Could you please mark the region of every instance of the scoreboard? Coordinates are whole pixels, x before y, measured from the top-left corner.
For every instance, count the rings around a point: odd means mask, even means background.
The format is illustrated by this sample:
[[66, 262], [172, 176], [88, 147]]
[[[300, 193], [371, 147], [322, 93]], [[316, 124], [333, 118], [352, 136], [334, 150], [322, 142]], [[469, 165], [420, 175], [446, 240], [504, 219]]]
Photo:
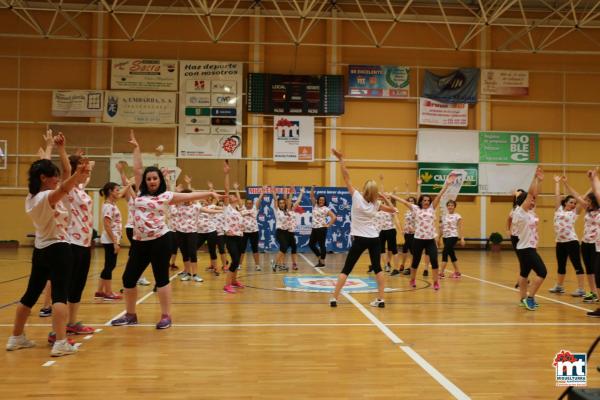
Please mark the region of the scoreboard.
[[344, 111], [344, 95], [343, 76], [339, 75], [287, 75], [256, 73], [248, 73], [248, 88], [247, 111], [253, 113], [299, 115], [342, 115]]

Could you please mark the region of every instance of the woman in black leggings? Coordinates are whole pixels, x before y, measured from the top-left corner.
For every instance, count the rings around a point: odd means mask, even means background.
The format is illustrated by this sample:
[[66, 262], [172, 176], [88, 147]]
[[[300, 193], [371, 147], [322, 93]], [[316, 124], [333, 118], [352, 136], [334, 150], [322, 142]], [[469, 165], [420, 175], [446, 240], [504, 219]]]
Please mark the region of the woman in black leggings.
[[336, 216], [328, 206], [326, 197], [322, 194], [315, 198], [314, 186], [311, 186], [310, 194], [310, 198], [312, 205], [312, 228], [309, 240], [309, 246], [317, 258], [316, 268], [321, 268], [325, 267], [324, 262], [327, 254], [326, 245], [327, 232], [328, 228], [334, 224], [336, 220]]
[[224, 161], [224, 188], [225, 194], [223, 199], [225, 207], [223, 211], [224, 219], [225, 242], [231, 261], [227, 272], [225, 285], [223, 289], [227, 293], [232, 294], [236, 293], [236, 289], [243, 289], [244, 285], [237, 280], [237, 271], [239, 267], [242, 252], [243, 236], [243, 218], [238, 208], [242, 200], [236, 195], [230, 195], [229, 187], [230, 189], [229, 173], [230, 169], [228, 161]]
[[378, 297], [369, 304], [374, 307], [385, 308], [384, 296], [385, 278], [380, 263], [380, 246], [379, 233], [375, 224], [375, 215], [379, 209], [391, 213], [398, 212], [384, 196], [385, 204], [379, 204], [380, 195], [377, 183], [373, 180], [366, 181], [362, 193], [355, 189], [351, 182], [348, 170], [343, 159], [343, 154], [332, 148], [332, 153], [339, 161], [343, 177], [349, 192], [352, 197], [351, 220], [351, 228], [352, 244], [347, 256], [344, 266], [338, 277], [333, 295], [330, 299], [330, 307], [336, 307], [339, 295], [355, 265], [364, 251], [368, 249], [370, 261], [378, 283]]
[[[597, 238], [596, 236], [595, 249], [596, 251], [594, 261], [595, 276], [596, 292], [597, 297], [600, 297], [600, 234], [599, 232]], [[596, 169], [588, 171], [588, 176], [592, 184], [592, 193], [596, 200], [596, 204], [600, 203], [600, 180], [598, 175], [598, 171], [599, 170]], [[600, 306], [596, 310], [588, 312], [586, 316], [600, 318]], [[600, 228], [600, 213], [595, 215], [595, 220], [597, 228]]]
[[[258, 248], [259, 238], [259, 230], [257, 216], [258, 218], [258, 208], [259, 208], [265, 193], [265, 189], [261, 188], [260, 196], [254, 200], [246, 198], [245, 203], [245, 207], [241, 212], [244, 220], [243, 229], [244, 234], [243, 237], [242, 251], [240, 263], [241, 265], [243, 263], [245, 252], [246, 252], [248, 243], [250, 243], [256, 271], [261, 271]], [[239, 199], [239, 186], [234, 186]]]

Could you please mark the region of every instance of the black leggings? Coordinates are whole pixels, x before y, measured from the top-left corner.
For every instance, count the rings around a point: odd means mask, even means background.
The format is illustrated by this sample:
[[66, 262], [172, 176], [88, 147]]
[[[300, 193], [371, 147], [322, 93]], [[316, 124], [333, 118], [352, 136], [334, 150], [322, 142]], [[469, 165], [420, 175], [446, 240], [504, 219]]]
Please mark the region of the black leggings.
[[[216, 230], [208, 233], [198, 233], [197, 249], [199, 249], [206, 241], [211, 261], [217, 259], [217, 251], [216, 253], [217, 245], [217, 235]], [[224, 254], [224, 248], [222, 253], [220, 254]]]
[[392, 252], [393, 256], [394, 255], [398, 254], [398, 250], [396, 236], [397, 238], [397, 233], [396, 229], [392, 228], [387, 230], [382, 230], [379, 235], [381, 247], [381, 254], [385, 253], [386, 249], [386, 243], [387, 245], [387, 250]]
[[66, 243], [55, 243], [43, 249], [34, 248], [32, 256], [32, 267], [26, 291], [19, 302], [30, 309], [34, 306], [42, 292], [48, 280], [50, 280], [52, 287], [51, 293], [52, 303], [67, 303], [70, 278], [73, 264], [71, 246]]
[[280, 229], [276, 229], [276, 240], [279, 246], [279, 252], [284, 253], [284, 255], [287, 251], [290, 245], [289, 240], [289, 236], [288, 231]]
[[515, 250], [516, 252], [517, 248], [516, 247], [519, 241], [519, 237], [514, 235], [511, 235], [510, 240], [511, 238], [511, 243], [514, 251]]
[[540, 278], [545, 278], [547, 274], [547, 270], [545, 265], [543, 261], [537, 252], [535, 248], [527, 248], [523, 249], [516, 249], [520, 265], [520, 276], [523, 278], [527, 278], [532, 269]]
[[581, 242], [581, 253], [584, 265], [586, 270], [586, 274], [590, 275], [595, 273], [596, 269], [595, 268], [595, 259], [597, 255], [594, 243], [589, 243]]
[[188, 233], [177, 231], [177, 239], [179, 248], [182, 254], [183, 261], [188, 262], [197, 263], [197, 244], [198, 234], [195, 232]]
[[594, 264], [595, 264], [595, 279], [596, 287], [599, 288], [600, 288], [600, 253], [598, 252], [596, 252]]
[[569, 258], [572, 264], [575, 269], [577, 275], [583, 274], [584, 272], [581, 260], [580, 251], [580, 245], [578, 241], [574, 240], [568, 242], [556, 243], [556, 253], [558, 268], [558, 274], [562, 275], [566, 274], [566, 268], [567, 258]]
[[413, 257], [412, 261], [411, 268], [416, 269], [418, 268], [424, 250], [429, 257], [432, 269], [438, 269], [437, 248], [435, 239], [419, 239], [415, 238], [413, 241], [413, 245], [412, 252]]
[[409, 252], [412, 254], [412, 247], [414, 239], [414, 234], [408, 233], [404, 233], [404, 243], [402, 247], [402, 253], [405, 254]]
[[168, 231], [166, 235], [169, 239], [169, 250], [171, 255], [175, 255], [177, 254], [178, 246], [177, 236], [176, 232], [170, 231]]
[[112, 280], [112, 272], [116, 266], [117, 262], [117, 255], [114, 251], [114, 244], [103, 244], [104, 250], [105, 259], [104, 263], [104, 267], [99, 277], [104, 280]]
[[448, 261], [448, 257], [450, 257], [450, 259], [453, 263], [457, 261], [457, 256], [456, 258], [454, 247], [458, 241], [458, 237], [446, 237], [448, 238], [443, 238], [443, 243], [444, 245], [442, 253], [442, 262], [446, 262]]
[[309, 240], [309, 246], [315, 255], [323, 261], [326, 257], [326, 245], [327, 227], [322, 227], [320, 228], [312, 228]]
[[289, 247], [291, 251], [291, 254], [297, 254], [297, 243], [295, 233], [293, 232], [288, 231], [288, 237]]
[[133, 228], [129, 227], [126, 227], [126, 236], [128, 239], [130, 243], [130, 245], [128, 253], [129, 257], [131, 255], [132, 247], [134, 241], [133, 236]]
[[216, 242], [219, 253], [221, 255], [225, 254], [225, 236], [223, 235], [217, 235]]
[[364, 251], [368, 250], [370, 259], [370, 263], [373, 271], [376, 274], [382, 271], [380, 263], [381, 248], [379, 237], [371, 238], [355, 236], [352, 239], [352, 244], [349, 250], [343, 269], [340, 273], [347, 275], [351, 273], [356, 263]]
[[131, 257], [129, 258], [123, 274], [123, 286], [128, 289], [135, 288], [138, 280], [142, 275], [149, 263], [151, 264], [157, 288], [163, 287], [169, 284], [169, 268], [171, 241], [170, 235], [168, 233], [160, 237], [152, 240], [142, 241], [134, 241]]
[[225, 236], [225, 243], [229, 254], [231, 258], [231, 262], [229, 268], [229, 272], [234, 272], [238, 269], [242, 252], [243, 236]]
[[245, 253], [246, 251], [248, 242], [250, 242], [252, 253], [254, 254], [258, 253], [259, 233], [258, 231], [254, 232], [244, 232], [243, 239], [242, 248], [242, 252]]
[[91, 247], [87, 247], [71, 244], [71, 249], [73, 265], [71, 272], [71, 276], [69, 286], [68, 299], [69, 303], [78, 303], [81, 301], [81, 297], [86, 284], [91, 262]]

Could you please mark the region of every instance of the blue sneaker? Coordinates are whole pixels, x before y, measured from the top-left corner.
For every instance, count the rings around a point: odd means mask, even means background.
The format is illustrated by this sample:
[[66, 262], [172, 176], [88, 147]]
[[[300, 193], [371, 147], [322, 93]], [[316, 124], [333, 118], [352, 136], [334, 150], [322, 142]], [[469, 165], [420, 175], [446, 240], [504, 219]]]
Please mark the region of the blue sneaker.
[[535, 311], [536, 307], [536, 303], [534, 299], [530, 297], [528, 297], [526, 298], [521, 300], [522, 303], [525, 308], [530, 311]]
[[156, 329], [166, 329], [172, 326], [172, 321], [169, 315], [164, 315], [164, 313], [161, 317], [161, 319], [156, 325]]
[[127, 314], [126, 312], [126, 314], [119, 318], [112, 320], [111, 323], [112, 326], [135, 325], [138, 323], [136, 314]]

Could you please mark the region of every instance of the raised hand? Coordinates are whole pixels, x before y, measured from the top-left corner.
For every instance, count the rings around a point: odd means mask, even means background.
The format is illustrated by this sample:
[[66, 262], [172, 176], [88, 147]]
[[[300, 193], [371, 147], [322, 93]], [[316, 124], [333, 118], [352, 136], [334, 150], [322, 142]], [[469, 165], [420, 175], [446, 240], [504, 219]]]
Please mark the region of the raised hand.
[[223, 166], [223, 171], [226, 175], [227, 174], [230, 172], [230, 166], [228, 160], [225, 160]]
[[43, 136], [43, 138], [46, 144], [46, 146], [51, 146], [54, 144], [53, 137], [53, 133], [52, 129], [47, 129], [46, 133]]
[[238, 182], [234, 182], [236, 183], [233, 183], [233, 186], [234, 190], [239, 190], [239, 186]]
[[135, 137], [134, 131], [132, 128], [130, 131], [128, 143], [132, 145], [135, 148], [139, 148], [139, 145]]
[[538, 167], [536, 170], [535, 175], [538, 180], [542, 181], [544, 179], [544, 175], [543, 171], [541, 167]]
[[553, 178], [555, 183], [559, 183], [561, 181], [561, 177], [556, 175]]
[[210, 191], [212, 191], [214, 189], [214, 185], [213, 185], [212, 181], [207, 181], [207, 185]]
[[192, 178], [187, 175], [184, 175], [184, 181], [187, 185], [191, 185], [192, 181]]
[[[53, 141], [54, 145], [55, 145], [60, 148], [64, 147], [66, 143], [66, 140], [62, 132], [59, 132], [55, 137], [54, 135]], [[52, 134], [51, 131], [50, 129], [50, 134]]]
[[419, 177], [416, 182], [418, 186], [419, 184], [419, 187], [422, 183], [422, 181]]
[[343, 156], [343, 154], [334, 148], [331, 149], [333, 155], [339, 160], [342, 160]]

